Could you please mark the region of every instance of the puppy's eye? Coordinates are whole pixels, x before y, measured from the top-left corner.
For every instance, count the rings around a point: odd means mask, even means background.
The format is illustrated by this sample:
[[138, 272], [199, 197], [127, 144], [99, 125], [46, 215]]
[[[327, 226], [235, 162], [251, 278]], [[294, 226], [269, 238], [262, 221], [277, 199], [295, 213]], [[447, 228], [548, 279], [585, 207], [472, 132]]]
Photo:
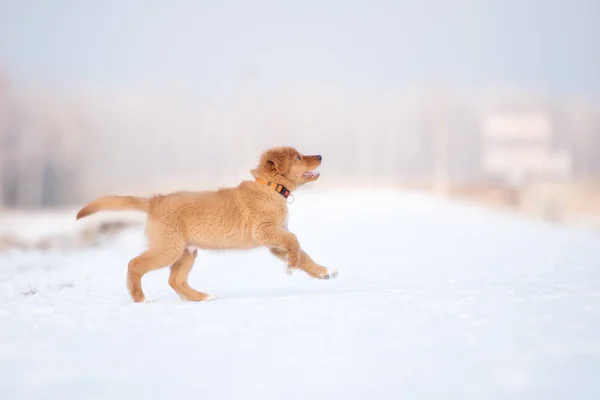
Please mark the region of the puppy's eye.
[[297, 155], [296, 159], [299, 160], [301, 160], [301, 156], [299, 155]]

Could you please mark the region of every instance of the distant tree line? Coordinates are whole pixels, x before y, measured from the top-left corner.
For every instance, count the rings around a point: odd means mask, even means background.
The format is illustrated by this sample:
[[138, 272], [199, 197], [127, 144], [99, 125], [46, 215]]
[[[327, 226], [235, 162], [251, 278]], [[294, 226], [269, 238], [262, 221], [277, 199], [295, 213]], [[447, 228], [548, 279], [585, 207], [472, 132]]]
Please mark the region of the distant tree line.
[[594, 152], [600, 148], [600, 107], [590, 101], [563, 101], [559, 103], [523, 93], [494, 94], [473, 99], [458, 93], [436, 91], [407, 94], [347, 94], [324, 90], [284, 91], [266, 96], [248, 91], [227, 102], [195, 99], [178, 94], [160, 93], [67, 93], [10, 90], [5, 85], [0, 91], [0, 205], [10, 208], [34, 208], [72, 205], [107, 192], [153, 193], [179, 189], [198, 189], [232, 184], [247, 176], [264, 148], [276, 145], [293, 145], [306, 152], [318, 152], [325, 155], [323, 178], [331, 185], [395, 185], [407, 182], [447, 185], [453, 183], [481, 184], [489, 180], [481, 164], [481, 116], [496, 110], [507, 112], [545, 112], [554, 123], [554, 146], [567, 150], [573, 159], [573, 179], [600, 179], [600, 160]]

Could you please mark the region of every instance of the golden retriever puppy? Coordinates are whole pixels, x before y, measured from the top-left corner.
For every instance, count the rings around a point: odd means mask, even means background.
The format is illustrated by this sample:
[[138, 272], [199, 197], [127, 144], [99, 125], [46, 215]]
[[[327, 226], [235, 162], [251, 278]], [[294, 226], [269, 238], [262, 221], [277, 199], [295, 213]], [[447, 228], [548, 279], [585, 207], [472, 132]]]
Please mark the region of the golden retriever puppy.
[[182, 299], [193, 301], [211, 300], [215, 297], [191, 288], [188, 283], [188, 276], [196, 258], [198, 249], [218, 250], [235, 249], [250, 249], [265, 245], [276, 257], [287, 263], [289, 270], [299, 269], [316, 278], [328, 279], [337, 277], [337, 271], [328, 269], [314, 262], [301, 248], [297, 237], [287, 229], [288, 208], [287, 204], [288, 196], [300, 186], [318, 179], [320, 174], [314, 170], [322, 163], [321, 155], [303, 155], [291, 147], [277, 147], [265, 151], [261, 156], [258, 166], [250, 171], [255, 179], [241, 182], [237, 187], [220, 189], [215, 191], [187, 192], [176, 192], [166, 195], [158, 195], [148, 198], [129, 196], [104, 196], [86, 205], [77, 213], [77, 220], [104, 210], [138, 210], [147, 213], [146, 235], [148, 240], [148, 249], [128, 263], [127, 286], [133, 301], [140, 302], [146, 300], [141, 284], [144, 274], [170, 265], [169, 284]]

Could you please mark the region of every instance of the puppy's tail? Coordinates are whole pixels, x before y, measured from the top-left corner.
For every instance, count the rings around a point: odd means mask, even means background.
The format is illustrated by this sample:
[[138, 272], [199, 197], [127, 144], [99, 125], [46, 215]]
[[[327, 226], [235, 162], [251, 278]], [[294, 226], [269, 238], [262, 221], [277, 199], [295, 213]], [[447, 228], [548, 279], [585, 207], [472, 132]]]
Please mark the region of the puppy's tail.
[[113, 211], [134, 210], [138, 210], [149, 214], [150, 203], [150, 199], [141, 197], [127, 196], [104, 196], [93, 201], [84, 206], [77, 214], [77, 220], [101, 211]]

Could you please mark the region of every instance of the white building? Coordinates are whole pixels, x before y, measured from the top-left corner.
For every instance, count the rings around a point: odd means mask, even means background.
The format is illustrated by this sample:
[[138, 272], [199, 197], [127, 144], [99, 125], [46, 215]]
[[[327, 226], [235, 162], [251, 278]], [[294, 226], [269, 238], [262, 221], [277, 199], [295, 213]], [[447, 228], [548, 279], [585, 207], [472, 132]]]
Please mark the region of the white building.
[[571, 155], [566, 151], [553, 148], [553, 138], [554, 128], [551, 118], [543, 113], [491, 113], [484, 116], [481, 123], [482, 143], [482, 166], [485, 174], [502, 180], [513, 185], [522, 183], [526, 180], [530, 181], [566, 179], [570, 177], [572, 172], [572, 164]]

